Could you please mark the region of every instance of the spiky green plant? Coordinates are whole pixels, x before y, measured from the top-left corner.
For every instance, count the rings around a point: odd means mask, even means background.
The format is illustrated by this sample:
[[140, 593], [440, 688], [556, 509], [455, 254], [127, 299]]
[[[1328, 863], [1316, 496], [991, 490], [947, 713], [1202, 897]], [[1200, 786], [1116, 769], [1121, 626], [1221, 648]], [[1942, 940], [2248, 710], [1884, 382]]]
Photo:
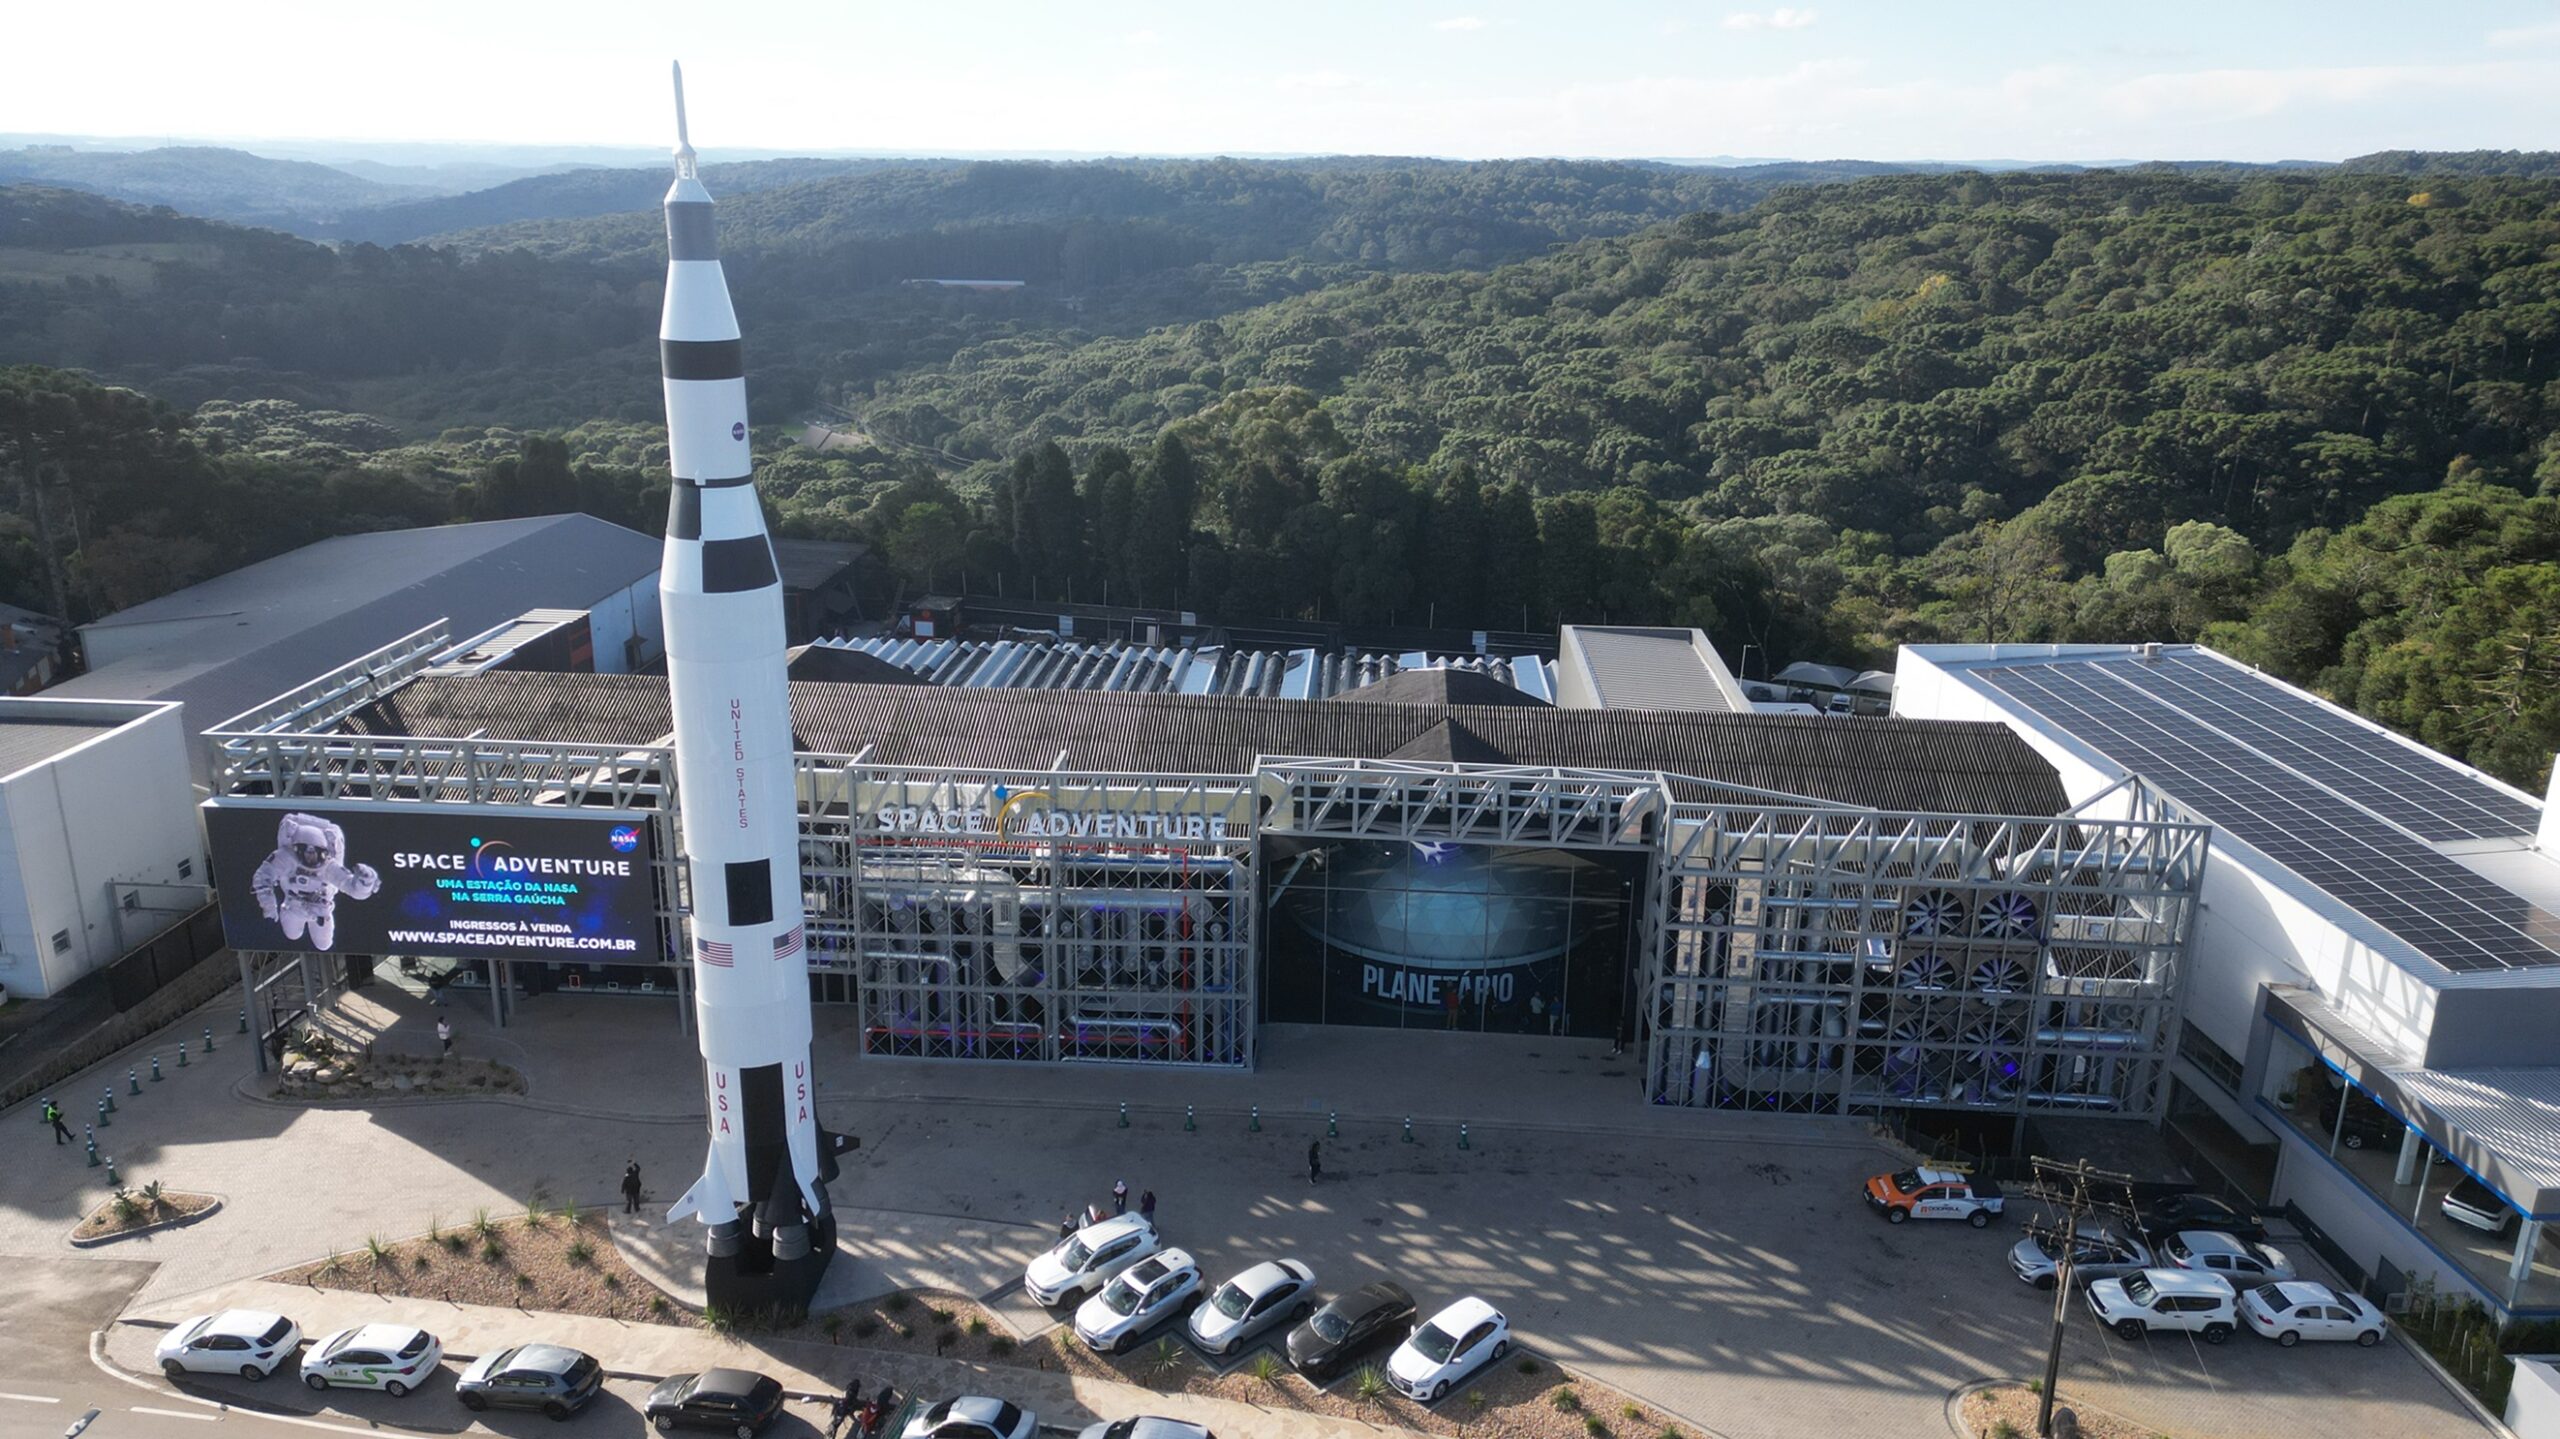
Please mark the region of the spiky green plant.
[[483, 1241], [493, 1240], [499, 1232], [499, 1226], [486, 1206], [475, 1209], [469, 1226], [472, 1234]]
[[1250, 1377], [1267, 1385], [1277, 1387], [1286, 1371], [1284, 1365], [1276, 1355], [1266, 1349], [1257, 1353], [1248, 1363], [1246, 1370]]
[[1579, 1393], [1570, 1387], [1560, 1387], [1551, 1393], [1549, 1400], [1552, 1407], [1561, 1412], [1569, 1413], [1578, 1412], [1582, 1406]]
[[576, 1266], [585, 1267], [593, 1263], [594, 1251], [592, 1245], [582, 1237], [571, 1242], [564, 1251], [564, 1256], [569, 1263]]
[[368, 1234], [364, 1241], [365, 1251], [372, 1266], [377, 1269], [394, 1266], [397, 1259], [390, 1244], [377, 1234]]
[[1362, 1368], [1354, 1377], [1352, 1391], [1355, 1398], [1365, 1403], [1381, 1403], [1389, 1391], [1389, 1386], [1385, 1376], [1374, 1364]]

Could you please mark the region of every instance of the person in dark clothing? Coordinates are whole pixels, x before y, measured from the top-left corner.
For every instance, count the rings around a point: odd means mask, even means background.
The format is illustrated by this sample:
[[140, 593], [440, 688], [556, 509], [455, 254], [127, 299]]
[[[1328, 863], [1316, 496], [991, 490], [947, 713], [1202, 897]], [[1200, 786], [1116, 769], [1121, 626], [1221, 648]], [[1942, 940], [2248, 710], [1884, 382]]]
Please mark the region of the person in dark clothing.
[[828, 1439], [836, 1439], [846, 1424], [853, 1423], [859, 1431], [863, 1409], [860, 1377], [856, 1377], [849, 1381], [843, 1393], [832, 1402], [827, 1430]]
[[1125, 1180], [1115, 1180], [1112, 1193], [1114, 1215], [1125, 1214], [1127, 1209], [1128, 1189]]
[[635, 1160], [628, 1163], [621, 1179], [620, 1188], [625, 1200], [625, 1214], [637, 1214], [643, 1189], [640, 1170]]
[[1307, 1154], [1308, 1179], [1311, 1185], [1320, 1181], [1321, 1173], [1320, 1141], [1311, 1141]]
[[441, 1048], [440, 1057], [450, 1055], [452, 1051], [452, 1030], [448, 1021], [440, 1017], [436, 1025], [436, 1032]]
[[48, 1097], [42, 1107], [42, 1117], [52, 1128], [57, 1146], [68, 1142], [71, 1137], [63, 1118], [63, 1110]]
[[861, 1418], [864, 1439], [873, 1439], [896, 1414], [899, 1397], [891, 1384], [884, 1381], [882, 1388], [863, 1408]]
[[1139, 1212], [1142, 1218], [1152, 1224], [1155, 1216], [1157, 1204], [1155, 1195], [1151, 1189], [1142, 1193], [1139, 1205]]
[[1076, 1232], [1078, 1215], [1072, 1213], [1062, 1218], [1057, 1236], [1062, 1240], [1069, 1238]]

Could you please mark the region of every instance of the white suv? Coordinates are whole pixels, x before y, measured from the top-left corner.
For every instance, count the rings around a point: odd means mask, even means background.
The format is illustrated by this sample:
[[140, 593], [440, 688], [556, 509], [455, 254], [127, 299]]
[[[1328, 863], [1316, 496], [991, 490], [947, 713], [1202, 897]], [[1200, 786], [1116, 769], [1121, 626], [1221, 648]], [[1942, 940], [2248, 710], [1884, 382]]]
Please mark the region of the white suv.
[[2208, 1343], [2220, 1344], [2229, 1339], [2238, 1324], [2234, 1286], [2220, 1276], [2193, 1270], [2152, 1268], [2119, 1279], [2095, 1280], [2087, 1289], [2087, 1303], [2099, 1321], [2127, 1339], [2138, 1339], [2154, 1329], [2196, 1333]]
[[1138, 1215], [1115, 1216], [1084, 1228], [1031, 1261], [1025, 1272], [1025, 1292], [1044, 1309], [1101, 1289], [1113, 1276], [1158, 1252], [1161, 1246], [1152, 1224]]

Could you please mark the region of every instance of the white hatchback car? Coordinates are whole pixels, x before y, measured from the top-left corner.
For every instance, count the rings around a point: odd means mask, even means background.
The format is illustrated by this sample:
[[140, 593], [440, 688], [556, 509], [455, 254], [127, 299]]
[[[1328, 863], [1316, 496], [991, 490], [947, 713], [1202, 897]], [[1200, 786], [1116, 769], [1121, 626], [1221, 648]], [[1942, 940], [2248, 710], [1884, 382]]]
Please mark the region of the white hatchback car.
[[2181, 1231], [2162, 1242], [2160, 1257], [2182, 1268], [2221, 1275], [2237, 1287], [2294, 1279], [2296, 1272], [2289, 1259], [2280, 1251], [2262, 1243], [2253, 1243], [2219, 1231]]
[[1387, 1367], [1388, 1378], [1397, 1390], [1425, 1404], [1438, 1400], [1454, 1385], [1482, 1367], [1500, 1359], [1508, 1350], [1508, 1326], [1505, 1317], [1479, 1298], [1469, 1297], [1455, 1302], [1415, 1329], [1393, 1354]]
[[1042, 1307], [1054, 1307], [1080, 1295], [1096, 1291], [1122, 1270], [1157, 1252], [1162, 1247], [1151, 1223], [1140, 1216], [1124, 1214], [1084, 1228], [1032, 1260], [1025, 1270], [1025, 1292]]
[[1268, 1330], [1304, 1320], [1314, 1312], [1314, 1276], [1307, 1266], [1293, 1258], [1256, 1264], [1217, 1287], [1207, 1301], [1193, 1311], [1188, 1322], [1189, 1337], [1204, 1351], [1214, 1355], [1227, 1354]]
[[440, 1340], [420, 1328], [398, 1325], [370, 1324], [338, 1331], [317, 1341], [300, 1368], [305, 1385], [317, 1391], [335, 1387], [379, 1389], [397, 1399], [426, 1383], [442, 1359]]
[[2153, 1268], [2118, 1279], [2095, 1280], [2086, 1290], [2086, 1302], [2100, 1323], [2127, 1339], [2141, 1338], [2153, 1330], [2192, 1332], [2214, 1345], [2227, 1341], [2237, 1327], [2234, 1286], [2220, 1276], [2199, 1271]]
[[284, 1316], [260, 1311], [228, 1310], [188, 1320], [174, 1327], [159, 1343], [154, 1354], [164, 1372], [173, 1377], [186, 1373], [235, 1374], [252, 1381], [263, 1380], [295, 1352], [302, 1338], [298, 1326]]
[[1092, 1350], [1115, 1354], [1129, 1348], [1140, 1336], [1199, 1298], [1203, 1276], [1191, 1256], [1179, 1248], [1161, 1251], [1124, 1270], [1098, 1294], [1082, 1303], [1074, 1320], [1075, 1332]]
[[2239, 1312], [2250, 1328], [2288, 1348], [2303, 1340], [2348, 1341], [2369, 1347], [2380, 1342], [2386, 1322], [2380, 1312], [2361, 1296], [2336, 1291], [2325, 1285], [2300, 1281], [2264, 1284], [2249, 1291], [2240, 1301]]

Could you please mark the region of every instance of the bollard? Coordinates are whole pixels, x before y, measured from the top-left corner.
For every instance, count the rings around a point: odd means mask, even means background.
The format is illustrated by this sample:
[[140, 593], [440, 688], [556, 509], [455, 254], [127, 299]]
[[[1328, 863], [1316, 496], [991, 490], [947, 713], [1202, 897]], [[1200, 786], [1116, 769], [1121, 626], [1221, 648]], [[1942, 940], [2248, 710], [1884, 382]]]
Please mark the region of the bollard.
[[138, 1096], [142, 1091], [137, 1068], [129, 1067], [128, 1076], [131, 1095]]
[[1328, 1113], [1327, 1138], [1338, 1138], [1338, 1112], [1329, 1109]]
[[1249, 1132], [1260, 1132], [1262, 1128], [1259, 1117], [1259, 1108], [1257, 1103], [1250, 1108]]
[[111, 1084], [102, 1091], [102, 1104], [107, 1113], [116, 1112], [115, 1098]]
[[203, 1052], [209, 1054], [213, 1053], [215, 1048], [212, 1031], [208, 1025], [203, 1031]]
[[104, 1161], [104, 1166], [107, 1170], [106, 1181], [112, 1187], [121, 1188], [121, 1180], [116, 1167], [116, 1161], [111, 1157], [107, 1157]]
[[1471, 1148], [1467, 1123], [1461, 1122], [1457, 1146], [1461, 1150], [1467, 1150]]
[[87, 1167], [99, 1167], [101, 1161], [96, 1145], [94, 1130], [91, 1126], [84, 1125], [84, 1134], [86, 1141]]
[[238, 1012], [238, 1025], [236, 1033], [246, 1034], [248, 1030], [245, 1007]]
[[1123, 1101], [1119, 1105], [1117, 1127], [1124, 1129], [1130, 1127], [1127, 1102]]
[[184, 1041], [180, 1041], [177, 1052], [178, 1067], [188, 1067], [188, 1052]]
[[1196, 1131], [1196, 1116], [1192, 1105], [1186, 1104], [1186, 1113], [1184, 1125], [1185, 1132]]
[[96, 1126], [100, 1128], [112, 1126], [107, 1101], [103, 1098], [99, 1103], [96, 1116]]
[[159, 1058], [156, 1054], [150, 1057], [150, 1064], [152, 1071], [152, 1082], [161, 1082], [163, 1078], [161, 1063]]
[[1414, 1143], [1411, 1117], [1409, 1115], [1404, 1118], [1402, 1137], [1404, 1143]]

